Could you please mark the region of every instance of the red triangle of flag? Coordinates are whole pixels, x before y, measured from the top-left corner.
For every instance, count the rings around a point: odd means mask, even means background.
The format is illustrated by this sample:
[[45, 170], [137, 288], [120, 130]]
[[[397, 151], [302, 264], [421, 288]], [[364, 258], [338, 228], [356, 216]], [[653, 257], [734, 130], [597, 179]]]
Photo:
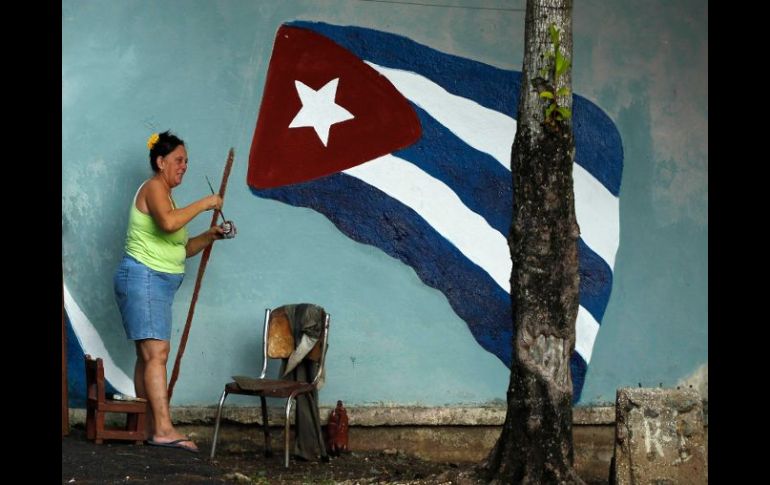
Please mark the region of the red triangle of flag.
[[387, 79], [350, 52], [324, 36], [302, 28], [281, 26], [277, 32], [267, 73], [265, 87], [250, 151], [247, 183], [253, 188], [268, 188], [307, 181], [344, 170], [410, 145], [421, 136], [420, 121], [409, 103]]

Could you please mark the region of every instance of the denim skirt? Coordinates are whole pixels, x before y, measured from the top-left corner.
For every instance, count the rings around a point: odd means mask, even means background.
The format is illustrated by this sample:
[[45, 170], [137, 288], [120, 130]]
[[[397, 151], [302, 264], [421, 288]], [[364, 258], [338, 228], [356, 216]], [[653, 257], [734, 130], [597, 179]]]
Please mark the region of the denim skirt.
[[172, 317], [171, 310], [174, 296], [182, 282], [184, 274], [175, 274], [160, 272], [148, 267], [134, 258], [126, 254], [122, 259], [114, 275], [114, 290], [117, 304], [121, 313], [123, 325], [128, 339], [133, 340], [151, 339], [170, 340]]

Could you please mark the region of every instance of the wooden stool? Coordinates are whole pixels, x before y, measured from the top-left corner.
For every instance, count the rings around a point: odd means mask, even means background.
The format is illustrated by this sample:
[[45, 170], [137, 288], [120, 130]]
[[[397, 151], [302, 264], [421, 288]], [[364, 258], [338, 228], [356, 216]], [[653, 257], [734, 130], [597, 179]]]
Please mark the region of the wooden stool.
[[[135, 401], [126, 401], [109, 399], [105, 398], [105, 383], [103, 363], [102, 358], [93, 359], [90, 355], [85, 355], [85, 361], [87, 397], [86, 435], [88, 439], [94, 439], [96, 444], [101, 444], [104, 439], [125, 440], [135, 441], [136, 444], [142, 444], [146, 438], [146, 431], [147, 401], [143, 399]], [[109, 413], [123, 413], [127, 415], [125, 428], [123, 429], [105, 427], [105, 414]]]

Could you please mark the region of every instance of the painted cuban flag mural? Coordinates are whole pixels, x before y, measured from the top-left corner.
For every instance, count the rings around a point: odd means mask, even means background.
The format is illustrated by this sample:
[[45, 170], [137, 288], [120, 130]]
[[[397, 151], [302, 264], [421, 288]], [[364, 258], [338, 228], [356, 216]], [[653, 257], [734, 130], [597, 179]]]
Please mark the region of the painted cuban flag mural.
[[[509, 155], [515, 134], [521, 73], [442, 53], [403, 37], [369, 29], [298, 21], [282, 25], [277, 32], [250, 154], [247, 181], [254, 195], [320, 211], [351, 239], [375, 246], [413, 268], [423, 283], [444, 293], [457, 315], [466, 322], [477, 343], [510, 367], [512, 328], [509, 279], [512, 266], [506, 239], [510, 227], [513, 197]], [[580, 301], [575, 352], [571, 360], [575, 402], [579, 399], [594, 343], [611, 293], [613, 267], [619, 239], [618, 201], [623, 161], [621, 140], [614, 124], [597, 106], [575, 94], [573, 111], [576, 148], [574, 171], [576, 208], [579, 225]]]

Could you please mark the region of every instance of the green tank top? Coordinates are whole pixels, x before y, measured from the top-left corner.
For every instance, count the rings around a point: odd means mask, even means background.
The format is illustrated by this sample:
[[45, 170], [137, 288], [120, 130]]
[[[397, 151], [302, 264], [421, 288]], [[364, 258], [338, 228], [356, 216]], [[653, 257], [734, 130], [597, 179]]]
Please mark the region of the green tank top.
[[[160, 228], [151, 215], [145, 214], [136, 208], [136, 194], [130, 210], [125, 249], [126, 253], [147, 266], [157, 271], [175, 274], [183, 274], [185, 267], [186, 251], [185, 246], [188, 240], [188, 236], [186, 226], [172, 233], [167, 233]], [[172, 199], [172, 206], [176, 207]]]

